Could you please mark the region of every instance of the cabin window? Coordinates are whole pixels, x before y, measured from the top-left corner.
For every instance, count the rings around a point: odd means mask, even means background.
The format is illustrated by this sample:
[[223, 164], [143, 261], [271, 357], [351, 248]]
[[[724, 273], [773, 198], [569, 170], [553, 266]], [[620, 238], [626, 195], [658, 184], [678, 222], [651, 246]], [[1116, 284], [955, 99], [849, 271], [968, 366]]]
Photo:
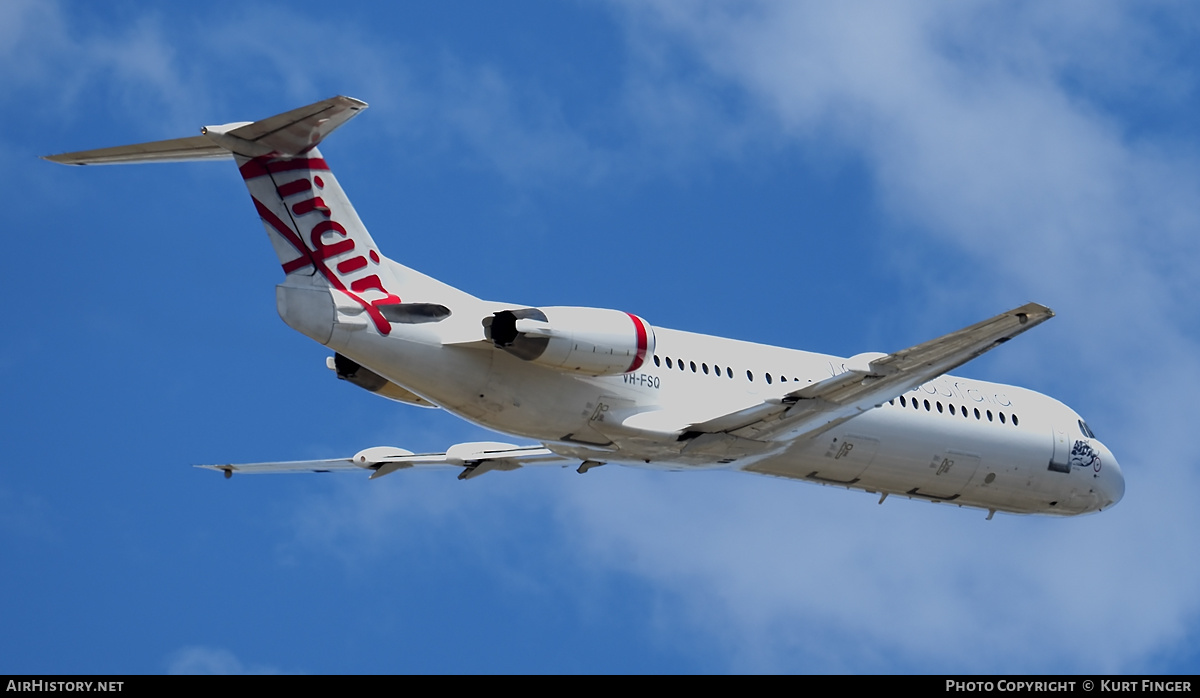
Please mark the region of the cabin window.
[[987, 419], [989, 422], [993, 421], [993, 416], [990, 410], [987, 410], [986, 413]]
[[1005, 415], [1003, 412], [999, 412], [998, 414], [1001, 424], [1005, 424], [1006, 422]]
[[939, 400], [936, 404], [937, 411], [940, 413], [943, 413], [943, 405], [942, 405]]
[[677, 363], [679, 370], [684, 371], [687, 369], [683, 360], [678, 360]]
[[930, 403], [927, 399], [923, 401], [923, 402], [925, 410], [928, 412], [932, 411]]
[[978, 408], [974, 408], [974, 415], [977, 420], [981, 420], [981, 414]]
[[747, 379], [752, 382], [753, 382], [754, 378], [753, 377], [753, 373], [749, 370], [746, 371]]
[[786, 376], [782, 376], [781, 374], [780, 379], [780, 381], [783, 382], [787, 382], [787, 380]]
[[667, 369], [668, 368], [673, 368], [672, 360], [670, 357], [666, 357], [665, 361]]
[[765, 379], [768, 385], [772, 383], [772, 378], [770, 373], [766, 373], [765, 375]]
[[732, 369], [731, 367], [727, 367], [726, 370], [729, 379], [733, 379], [733, 374]]
[[955, 407], [952, 403], [948, 405], [949, 412], [952, 416], [956, 415]]
[[1019, 424], [1017, 415], [1013, 414], [1012, 417], [1012, 424], [1013, 426], [1017, 426]]
[[706, 363], [702, 363], [701, 365], [702, 371], [705, 375], [709, 375], [709, 369], [707, 364]]
[[660, 359], [658, 355], [654, 355], [653, 360], [656, 366], [661, 366], [661, 364]]
[[907, 407], [907, 404], [906, 399], [904, 396], [900, 396], [899, 401], [900, 399], [900, 405], [903, 407]]

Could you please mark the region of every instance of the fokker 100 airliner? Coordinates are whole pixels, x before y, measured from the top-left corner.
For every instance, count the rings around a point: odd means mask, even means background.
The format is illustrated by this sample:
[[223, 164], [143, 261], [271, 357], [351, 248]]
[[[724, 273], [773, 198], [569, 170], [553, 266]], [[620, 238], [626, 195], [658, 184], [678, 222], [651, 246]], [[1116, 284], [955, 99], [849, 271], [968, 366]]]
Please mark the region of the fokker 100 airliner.
[[1058, 401], [1028, 389], [950, 376], [945, 373], [1054, 316], [1052, 310], [1033, 302], [895, 354], [865, 353], [843, 358], [661, 328], [632, 313], [601, 308], [537, 307], [482, 300], [391, 260], [379, 251], [317, 147], [330, 133], [366, 108], [360, 100], [336, 97], [262, 120], [205, 127], [198, 136], [51, 156], [50, 161], [76, 165], [233, 158], [286, 275], [276, 289], [277, 310], [286, 324], [334, 351], [327, 363], [337, 377], [396, 401], [446, 410], [480, 425], [538, 442], [535, 446], [485, 442], [459, 443], [440, 453], [417, 453], [393, 447], [372, 447], [346, 459], [200, 466], [226, 473], [368, 471], [372, 479], [406, 468], [453, 467], [461, 479], [533, 465], [579, 463], [579, 473], [607, 463], [671, 470], [730, 469], [861, 490], [881, 496], [893, 495], [1002, 512], [1071, 515], [1103, 510], [1121, 500], [1125, 482], [1116, 460], [1075, 411]]

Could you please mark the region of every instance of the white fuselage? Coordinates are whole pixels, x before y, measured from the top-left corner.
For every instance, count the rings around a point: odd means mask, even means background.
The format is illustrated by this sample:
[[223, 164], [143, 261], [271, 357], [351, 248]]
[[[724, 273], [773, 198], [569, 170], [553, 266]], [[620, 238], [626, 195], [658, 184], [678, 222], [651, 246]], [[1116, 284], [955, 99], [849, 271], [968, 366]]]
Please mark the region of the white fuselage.
[[[395, 327], [387, 338], [369, 332], [335, 333], [329, 346], [444, 409], [488, 428], [537, 440], [564, 456], [643, 467], [675, 470], [725, 468], [1014, 513], [1080, 514], [1109, 507], [1122, 497], [1124, 485], [1117, 462], [1099, 441], [1084, 434], [1080, 416], [1057, 400], [1023, 388], [946, 376], [933, 380], [813, 438], [791, 439], [786, 433], [768, 441], [729, 438], [701, 443], [682, 439], [666, 425], [656, 430], [659, 415], [675, 421], [699, 421], [757, 403], [783, 380], [798, 387], [842, 373], [844, 358], [659, 328], [655, 353], [638, 371], [614, 376], [578, 375], [539, 367], [486, 344], [444, 345], [438, 335], [478, 334], [477, 323], [495, 309], [522, 306], [481, 302], [466, 298], [447, 323]], [[1092, 446], [1094, 461], [1070, 463], [1070, 449], [1079, 440]], [[1052, 471], [1049, 464], [1056, 460], [1067, 466]]]

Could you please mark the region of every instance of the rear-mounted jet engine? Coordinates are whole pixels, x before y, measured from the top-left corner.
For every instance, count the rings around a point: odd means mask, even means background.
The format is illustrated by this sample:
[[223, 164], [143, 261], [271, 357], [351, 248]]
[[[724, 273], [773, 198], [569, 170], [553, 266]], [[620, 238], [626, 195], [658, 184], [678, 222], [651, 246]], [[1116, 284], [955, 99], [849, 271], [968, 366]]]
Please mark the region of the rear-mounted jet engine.
[[327, 367], [336, 372], [338, 378], [359, 387], [392, 400], [425, 407], [438, 407], [432, 403], [383, 377], [343, 355], [339, 354], [327, 358]]
[[654, 351], [655, 341], [653, 329], [646, 321], [635, 315], [615, 310], [578, 307], [546, 307], [498, 311], [482, 321], [486, 337], [499, 348], [520, 359], [559, 370], [590, 375], [617, 375], [637, 370]]

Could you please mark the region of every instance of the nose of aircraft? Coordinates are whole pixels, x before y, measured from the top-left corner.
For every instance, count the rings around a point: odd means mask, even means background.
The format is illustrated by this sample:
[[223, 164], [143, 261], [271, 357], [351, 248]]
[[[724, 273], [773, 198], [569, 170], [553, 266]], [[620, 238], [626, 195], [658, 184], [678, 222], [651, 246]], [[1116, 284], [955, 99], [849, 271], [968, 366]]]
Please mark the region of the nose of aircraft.
[[1103, 510], [1112, 507], [1121, 500], [1125, 492], [1125, 481], [1119, 465], [1112, 452], [1101, 444], [1097, 444], [1100, 448], [1100, 470], [1097, 474], [1097, 489], [1099, 509]]

